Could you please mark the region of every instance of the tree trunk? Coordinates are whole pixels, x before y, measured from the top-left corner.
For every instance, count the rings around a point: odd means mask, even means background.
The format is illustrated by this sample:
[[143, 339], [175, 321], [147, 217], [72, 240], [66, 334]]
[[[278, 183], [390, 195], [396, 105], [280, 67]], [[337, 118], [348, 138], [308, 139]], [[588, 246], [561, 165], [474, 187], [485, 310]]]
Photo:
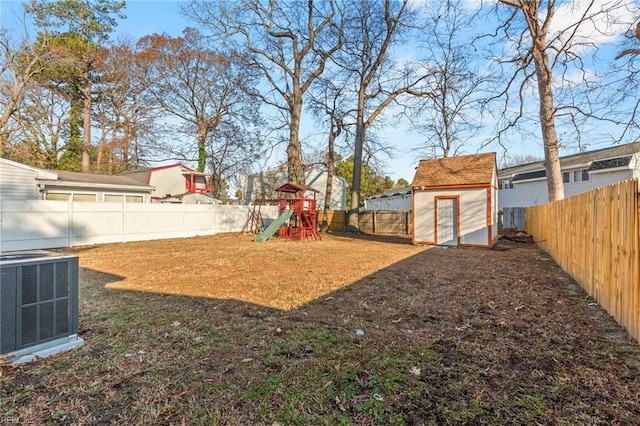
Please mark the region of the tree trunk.
[[541, 44], [534, 42], [533, 52], [539, 95], [539, 111], [542, 137], [544, 146], [546, 177], [547, 177], [548, 195], [549, 202], [564, 199], [564, 188], [562, 174], [559, 157], [559, 144], [555, 127], [553, 98], [552, 85], [552, 71], [548, 64], [548, 58], [545, 52], [541, 48], [544, 44], [544, 39], [542, 39]]
[[205, 122], [199, 125], [197, 142], [198, 156], [198, 161], [197, 172], [204, 172], [206, 163], [206, 140], [209, 129], [205, 119]]
[[83, 89], [84, 102], [83, 111], [83, 134], [82, 157], [82, 164], [81, 171], [84, 173], [89, 173], [90, 169], [91, 143], [91, 83], [87, 75], [85, 81], [85, 86]]
[[350, 232], [360, 232], [358, 219], [359, 213], [361, 186], [362, 156], [365, 133], [365, 128], [364, 123], [360, 122], [356, 126], [353, 174], [352, 179], [351, 200], [349, 208], [348, 226], [347, 229]]
[[[299, 131], [302, 108], [302, 94], [300, 90], [294, 87], [294, 91], [290, 105], [291, 122], [290, 131], [290, 136], [289, 143], [286, 150], [287, 156], [287, 165], [289, 180], [289, 182], [296, 184], [305, 184], [305, 179], [303, 165], [301, 158], [301, 151], [299, 139]], [[296, 82], [294, 82], [295, 87]]]
[[122, 160], [124, 171], [129, 171], [129, 153], [128, 153], [130, 141], [130, 129], [131, 127], [130, 122], [130, 118], [125, 114], [123, 124], [122, 147]]
[[59, 139], [57, 134], [53, 134], [51, 137], [51, 142], [47, 154], [47, 163], [46, 168], [52, 170], [56, 170], [58, 167], [58, 139]]
[[328, 214], [331, 206], [333, 179], [335, 172], [335, 140], [341, 132], [342, 128], [341, 123], [336, 124], [334, 128], [333, 118], [331, 121], [331, 129], [329, 134], [328, 143], [327, 174], [327, 179], [323, 211], [323, 218], [320, 229], [321, 232], [327, 232], [329, 227], [328, 220]]
[[104, 172], [103, 165], [105, 146], [105, 135], [104, 126], [102, 126], [102, 130], [98, 146], [97, 160], [96, 161], [95, 168], [97, 172], [102, 173]]
[[353, 167], [351, 198], [348, 215], [348, 219], [347, 232], [360, 232], [358, 219], [360, 199], [361, 187], [362, 159], [363, 147], [366, 137], [366, 127], [364, 118], [365, 108], [365, 94], [364, 87], [361, 83], [361, 89], [359, 90], [356, 123], [355, 141]]

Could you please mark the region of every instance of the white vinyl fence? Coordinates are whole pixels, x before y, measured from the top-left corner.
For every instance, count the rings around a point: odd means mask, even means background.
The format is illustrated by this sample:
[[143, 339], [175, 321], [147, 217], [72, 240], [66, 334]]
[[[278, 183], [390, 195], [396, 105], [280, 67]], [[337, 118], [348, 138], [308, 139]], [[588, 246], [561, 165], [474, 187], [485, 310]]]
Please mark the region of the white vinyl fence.
[[[95, 203], [42, 200], [22, 201], [2, 200], [0, 207], [0, 252], [8, 251], [67, 247], [85, 245], [200, 236], [228, 232], [240, 232], [250, 213], [251, 206], [227, 205], [107, 203]], [[262, 206], [262, 213], [266, 223], [277, 217], [277, 207]]]

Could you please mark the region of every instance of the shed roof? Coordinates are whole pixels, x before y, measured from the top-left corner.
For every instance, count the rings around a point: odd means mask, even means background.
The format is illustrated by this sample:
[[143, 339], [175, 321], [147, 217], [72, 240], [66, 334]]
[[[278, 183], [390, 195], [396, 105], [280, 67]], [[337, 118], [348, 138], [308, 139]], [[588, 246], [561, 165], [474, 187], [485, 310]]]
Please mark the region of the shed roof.
[[492, 182], [496, 165], [496, 153], [484, 153], [435, 159], [421, 160], [418, 165], [411, 187], [465, 186], [479, 184], [485, 184], [490, 185]]

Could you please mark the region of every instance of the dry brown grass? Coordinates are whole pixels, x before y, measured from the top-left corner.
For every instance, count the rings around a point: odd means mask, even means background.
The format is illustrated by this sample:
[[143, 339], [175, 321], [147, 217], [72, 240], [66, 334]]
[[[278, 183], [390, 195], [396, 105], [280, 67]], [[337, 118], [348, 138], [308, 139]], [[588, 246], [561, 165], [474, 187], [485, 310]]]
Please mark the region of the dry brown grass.
[[224, 234], [216, 236], [177, 240], [168, 240], [96, 246], [74, 250], [80, 257], [80, 266], [122, 277], [122, 280], [109, 283], [107, 288], [219, 299], [232, 299], [284, 310], [296, 308], [349, 285], [394, 263], [424, 250], [425, 246], [412, 246], [409, 241], [383, 237], [380, 241], [369, 239], [365, 245], [362, 239], [325, 235], [322, 241], [308, 241], [300, 242], [273, 238], [265, 243], [254, 243], [250, 235]]
[[[640, 347], [544, 253], [531, 244], [508, 243], [503, 251], [480, 249], [425, 249], [392, 238], [326, 236], [322, 242], [293, 242], [274, 239], [263, 244], [253, 243], [249, 236], [221, 235], [212, 237], [86, 247], [71, 250], [80, 257], [80, 333], [87, 345], [77, 350], [20, 367], [0, 366], [0, 420], [36, 424], [100, 425], [117, 424], [148, 425], [271, 425], [490, 424], [640, 424]], [[355, 337], [355, 329], [364, 330], [364, 337]]]

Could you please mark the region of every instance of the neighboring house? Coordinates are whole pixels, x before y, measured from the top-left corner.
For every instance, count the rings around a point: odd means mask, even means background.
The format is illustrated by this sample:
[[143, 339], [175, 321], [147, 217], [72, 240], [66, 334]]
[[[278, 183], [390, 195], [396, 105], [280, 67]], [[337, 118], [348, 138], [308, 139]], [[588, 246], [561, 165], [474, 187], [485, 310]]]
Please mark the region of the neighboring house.
[[412, 210], [412, 191], [410, 187], [405, 188], [399, 188], [383, 193], [374, 195], [364, 200], [364, 210], [389, 210], [393, 211]]
[[201, 172], [197, 172], [186, 166], [179, 164], [165, 166], [124, 173], [123, 175], [131, 178], [141, 183], [153, 186], [154, 190], [151, 195], [152, 202], [196, 204], [216, 204], [220, 202], [212, 196], [212, 190], [208, 182], [210, 179], [210, 175]]
[[[640, 142], [627, 144], [560, 157], [561, 168], [563, 175], [565, 197], [569, 196], [601, 186], [633, 178], [640, 178]], [[499, 172], [500, 193], [499, 198], [499, 209], [506, 207], [524, 207], [532, 205], [544, 204], [548, 202], [548, 192], [544, 160], [502, 169]]]
[[411, 186], [413, 191], [413, 243], [453, 246], [492, 246], [497, 238], [497, 200], [498, 186], [496, 159], [495, 153], [487, 153], [426, 160], [421, 160], [418, 166]]
[[[242, 186], [243, 200], [243, 204], [251, 204], [257, 199], [266, 199], [279, 198], [275, 189], [288, 182], [288, 176], [286, 165], [273, 168], [248, 176], [244, 181]], [[313, 188], [318, 191], [317, 198], [317, 209], [323, 209], [326, 191], [327, 177], [327, 173], [325, 169], [314, 167], [305, 168], [305, 185]], [[333, 176], [330, 208], [333, 210], [346, 210], [346, 201], [347, 183], [345, 179], [339, 176]], [[313, 197], [312, 193], [306, 193], [305, 197]]]
[[45, 170], [0, 158], [0, 197], [4, 200], [69, 200], [87, 202], [117, 202], [140, 203], [149, 202], [153, 187], [138, 182], [125, 176], [118, 176], [80, 173], [56, 170]]

